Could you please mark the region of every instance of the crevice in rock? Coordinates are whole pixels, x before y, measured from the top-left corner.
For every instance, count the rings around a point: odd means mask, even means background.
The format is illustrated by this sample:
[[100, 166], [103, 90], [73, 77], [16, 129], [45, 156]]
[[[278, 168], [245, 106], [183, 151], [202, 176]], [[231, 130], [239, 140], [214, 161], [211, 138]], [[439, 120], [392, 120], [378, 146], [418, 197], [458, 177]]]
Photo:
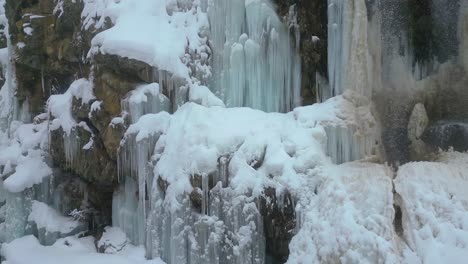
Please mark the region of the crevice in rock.
[[268, 188], [264, 190], [264, 194], [260, 199], [260, 211], [263, 217], [264, 234], [265, 234], [266, 263], [273, 264], [286, 262], [289, 256], [289, 244], [293, 236], [296, 225], [296, 220], [294, 204], [291, 194], [287, 192], [278, 196], [274, 188]]
[[402, 211], [400, 206], [395, 203], [394, 204], [395, 216], [393, 222], [394, 227], [395, 231], [398, 236], [402, 237], [404, 232], [402, 221]]
[[403, 212], [401, 207], [402, 203], [402, 200], [400, 195], [396, 192], [395, 185], [393, 181], [397, 176], [398, 167], [394, 168], [393, 169], [392, 187], [393, 199], [394, 217], [393, 221], [393, 225], [395, 233], [401, 238], [404, 239], [403, 214]]

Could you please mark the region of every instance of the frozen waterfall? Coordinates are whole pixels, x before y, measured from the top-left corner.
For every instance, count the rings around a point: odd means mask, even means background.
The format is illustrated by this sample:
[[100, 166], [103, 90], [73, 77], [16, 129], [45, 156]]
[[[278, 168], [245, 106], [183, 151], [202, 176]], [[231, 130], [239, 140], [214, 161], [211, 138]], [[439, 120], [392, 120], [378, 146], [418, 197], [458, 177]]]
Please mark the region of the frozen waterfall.
[[[213, 85], [217, 95], [230, 107], [244, 106], [271, 112], [287, 112], [296, 106], [300, 105], [300, 77], [301, 69], [300, 58], [298, 54], [298, 43], [293, 43], [288, 27], [282, 23], [269, 1], [265, 0], [246, 1], [242, 0], [222, 0], [218, 1], [211, 1], [208, 10], [211, 27], [211, 37], [213, 52]], [[297, 37], [295, 41], [299, 41]]]

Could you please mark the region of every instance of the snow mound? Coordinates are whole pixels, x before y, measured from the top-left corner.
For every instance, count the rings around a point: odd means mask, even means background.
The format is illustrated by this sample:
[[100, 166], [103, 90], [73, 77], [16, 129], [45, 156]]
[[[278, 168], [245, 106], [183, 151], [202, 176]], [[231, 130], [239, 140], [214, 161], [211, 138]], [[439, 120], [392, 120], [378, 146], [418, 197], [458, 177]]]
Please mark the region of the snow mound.
[[320, 167], [313, 172], [304, 186], [296, 209], [298, 222], [298, 232], [293, 238], [289, 246], [290, 252], [288, 263], [397, 263], [397, 252], [393, 242], [393, 227], [392, 223], [394, 214], [391, 177], [392, 173], [390, 169], [382, 165], [355, 162], [345, 164]]
[[0, 166], [3, 166], [3, 171], [0, 171], [0, 175], [6, 178], [3, 184], [7, 191], [16, 193], [41, 182], [43, 178], [50, 176], [53, 172], [44, 161], [43, 156], [44, 151], [47, 145], [47, 122], [43, 122], [38, 124], [23, 124], [17, 121], [12, 123], [11, 128], [13, 136], [11, 140], [0, 143]]
[[[199, 49], [207, 41], [199, 36], [199, 32], [208, 27], [208, 18], [195, 3], [188, 11], [181, 11], [166, 5], [166, 0], [139, 0], [137, 5], [133, 0], [123, 0], [121, 1], [104, 1], [97, 3], [101, 1], [85, 1], [85, 6], [83, 14], [85, 28], [96, 22], [98, 27], [103, 25], [105, 17], [110, 17], [115, 26], [96, 35], [92, 41], [91, 55], [98, 53], [116, 55], [144, 62], [161, 70], [165, 70], [185, 79], [189, 79], [189, 70], [184, 64], [182, 59], [186, 53], [186, 48], [193, 51]], [[92, 17], [100, 14], [100, 19], [96, 21]]]
[[38, 201], [32, 201], [31, 212], [28, 218], [28, 220], [36, 224], [38, 229], [44, 228], [47, 232], [58, 232], [63, 234], [67, 234], [71, 232], [78, 227], [80, 223], [71, 217], [67, 217], [63, 216], [50, 207], [46, 204]]
[[100, 254], [96, 252], [94, 244], [94, 238], [90, 237], [81, 238], [69, 237], [58, 240], [53, 246], [42, 246], [34, 236], [26, 236], [2, 245], [1, 254], [5, 259], [4, 264], [29, 264], [33, 263], [40, 264], [61, 264], [65, 263], [72, 264], [158, 264], [165, 264], [160, 259], [146, 260], [144, 256], [144, 249], [134, 247], [121, 254]]
[[[463, 263], [468, 257], [468, 154], [445, 153], [440, 162], [416, 162], [407, 164], [399, 168], [397, 177], [395, 181], [395, 188], [401, 199], [401, 207], [402, 211], [404, 236], [409, 246], [421, 260], [424, 263]], [[457, 159], [447, 160], [447, 157], [457, 157]]]
[[73, 82], [70, 86], [68, 90], [63, 94], [55, 95], [51, 95], [48, 100], [47, 104], [47, 108], [49, 112], [54, 118], [51, 122], [49, 130], [54, 130], [62, 128], [67, 135], [69, 135], [74, 126], [77, 124], [72, 115], [72, 103], [73, 97], [81, 99], [82, 103], [88, 103], [96, 98], [93, 93], [93, 87], [92, 83], [86, 79], [78, 79]]
[[7, 178], [3, 183], [6, 190], [14, 193], [23, 191], [24, 189], [32, 187], [35, 184], [42, 182], [42, 179], [51, 175], [52, 171], [50, 167], [44, 162], [39, 150], [34, 151], [30, 150], [27, 156], [22, 156], [20, 157], [14, 173]]
[[189, 100], [190, 102], [194, 102], [204, 106], [210, 107], [215, 106], [225, 107], [225, 105], [222, 100], [217, 97], [210, 91], [208, 87], [200, 85], [194, 84], [193, 83], [190, 87], [189, 96]]

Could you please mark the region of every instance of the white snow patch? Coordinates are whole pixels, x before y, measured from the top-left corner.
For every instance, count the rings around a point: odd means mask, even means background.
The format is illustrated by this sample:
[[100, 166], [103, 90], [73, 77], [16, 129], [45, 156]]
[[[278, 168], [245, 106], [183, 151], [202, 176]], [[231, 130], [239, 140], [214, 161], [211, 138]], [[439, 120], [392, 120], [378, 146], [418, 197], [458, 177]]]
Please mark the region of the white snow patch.
[[9, 264], [29, 264], [33, 263], [40, 264], [84, 264], [82, 263], [91, 264], [165, 264], [159, 258], [151, 260], [145, 260], [145, 250], [140, 247], [133, 247], [127, 246], [125, 251], [120, 254], [100, 254], [96, 252], [93, 237], [86, 237], [82, 238], [70, 237], [58, 240], [53, 246], [44, 246], [40, 245], [38, 240], [33, 236], [26, 236], [2, 245], [1, 254], [6, 260], [2, 263]]
[[90, 16], [102, 15], [96, 26], [102, 26], [104, 17], [109, 17], [114, 22], [114, 26], [100, 33], [93, 38], [90, 55], [97, 53], [117, 55], [144, 62], [159, 69], [168, 71], [180, 77], [189, 79], [189, 70], [182, 62], [186, 49], [195, 50], [201, 46], [202, 41], [199, 35], [201, 28], [208, 28], [208, 18], [196, 5], [189, 12], [179, 12], [175, 11], [169, 16], [166, 6], [166, 0], [140, 0], [137, 4], [130, 0], [123, 0], [118, 2], [104, 1], [98, 3], [91, 1], [85, 1], [85, 8], [83, 12], [85, 28], [93, 24], [93, 20]]
[[128, 99], [130, 103], [139, 104], [137, 103], [147, 102], [148, 100], [148, 95], [157, 96], [158, 96], [160, 92], [160, 88], [158, 83], [150, 83], [152, 84], [142, 85], [138, 87], [134, 90], [130, 92], [130, 95]]
[[49, 113], [56, 119], [52, 119], [49, 130], [55, 130], [61, 127], [68, 136], [72, 129], [76, 124], [76, 121], [73, 119], [71, 111], [72, 109], [72, 101], [73, 97], [75, 97], [82, 100], [82, 103], [88, 103], [96, 98], [93, 93], [93, 87], [91, 82], [85, 79], [78, 79], [71, 84], [69, 88], [64, 94], [56, 95], [51, 95], [48, 100], [47, 106]]
[[90, 108], [90, 112], [94, 112], [99, 111], [101, 110], [102, 104], [104, 102], [100, 101], [96, 101], [92, 103]]
[[23, 29], [24, 33], [29, 36], [32, 36], [33, 30], [34, 32], [33, 28], [29, 26], [25, 26]]
[[201, 85], [196, 84], [192, 84], [190, 87], [189, 94], [189, 101], [193, 102], [209, 107], [216, 106], [225, 107], [225, 105], [222, 100], [217, 97], [212, 93], [208, 87]]

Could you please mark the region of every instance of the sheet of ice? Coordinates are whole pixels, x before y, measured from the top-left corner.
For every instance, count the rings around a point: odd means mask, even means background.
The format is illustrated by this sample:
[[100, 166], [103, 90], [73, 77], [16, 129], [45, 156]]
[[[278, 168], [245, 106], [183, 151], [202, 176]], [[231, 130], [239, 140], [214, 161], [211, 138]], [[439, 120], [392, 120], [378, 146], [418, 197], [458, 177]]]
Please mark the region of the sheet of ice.
[[[104, 1], [98, 4], [93, 1], [86, 1], [82, 16], [86, 18], [84, 23], [86, 27], [93, 22], [91, 17], [99, 13], [102, 19], [107, 16], [111, 18], [115, 25], [96, 36], [92, 41], [91, 55], [97, 53], [117, 55], [141, 61], [155, 67], [160, 70], [166, 70], [180, 77], [189, 79], [189, 70], [181, 60], [186, 53], [186, 48], [193, 51], [198, 50], [204, 41], [198, 34], [204, 28], [208, 28], [208, 19], [195, 2], [190, 10], [185, 11], [171, 10], [171, 14], [167, 13], [166, 0], [140, 0], [137, 4], [130, 0], [117, 1]], [[103, 24], [98, 21], [98, 25]]]
[[43, 228], [49, 232], [58, 232], [63, 234], [67, 234], [71, 232], [81, 224], [71, 217], [67, 217], [60, 215], [57, 211], [46, 204], [38, 201], [32, 201], [31, 212], [28, 218], [28, 220], [36, 224], [38, 229]]
[[33, 263], [42, 264], [61, 264], [65, 263], [74, 264], [81, 264], [85, 263], [90, 264], [165, 264], [160, 259], [146, 260], [144, 256], [145, 253], [143, 248], [134, 247], [128, 246], [127, 250], [119, 254], [100, 254], [96, 252], [93, 237], [86, 237], [82, 238], [70, 237], [58, 240], [53, 246], [42, 246], [34, 236], [26, 236], [2, 245], [1, 254], [6, 260], [2, 263], [9, 264], [29, 264]]
[[414, 162], [406, 164], [399, 168], [397, 177], [395, 181], [395, 188], [401, 199], [400, 205], [402, 210], [404, 237], [409, 246], [423, 263], [463, 263], [468, 257], [468, 192], [468, 154], [456, 153], [443, 153], [440, 162]]
[[354, 162], [340, 165], [335, 165], [320, 167], [310, 172], [307, 183], [302, 187], [296, 208], [298, 233], [294, 236], [289, 246], [290, 252], [288, 263], [399, 263], [399, 253], [394, 241], [393, 220], [394, 216], [392, 186], [392, 170], [382, 165], [367, 163]]

